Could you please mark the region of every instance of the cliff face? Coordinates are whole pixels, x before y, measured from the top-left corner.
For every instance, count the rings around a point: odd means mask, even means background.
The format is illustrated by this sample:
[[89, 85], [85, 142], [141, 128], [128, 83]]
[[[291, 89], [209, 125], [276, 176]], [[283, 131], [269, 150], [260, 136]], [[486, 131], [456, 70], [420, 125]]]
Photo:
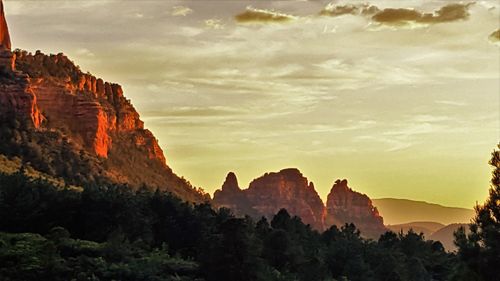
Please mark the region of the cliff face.
[[[194, 188], [185, 180], [179, 177], [168, 167], [162, 150], [153, 134], [145, 128], [136, 111], [129, 100], [124, 97], [121, 86], [82, 72], [71, 60], [62, 54], [46, 55], [38, 51], [34, 54], [18, 50], [11, 52], [10, 38], [1, 0], [0, 2], [0, 119], [7, 121], [0, 125], [13, 137], [6, 139], [12, 147], [0, 153], [11, 154], [15, 150], [26, 155], [11, 155], [23, 157], [23, 161], [32, 162], [51, 175], [75, 180], [82, 177], [82, 170], [75, 166], [85, 165], [84, 178], [106, 182], [127, 184], [134, 189], [144, 186], [154, 189], [166, 190], [188, 201], [199, 202], [206, 201], [210, 197], [200, 190]], [[30, 130], [29, 134], [24, 134], [18, 125], [6, 129], [12, 118], [22, 123], [29, 123], [22, 130]], [[53, 151], [57, 157], [49, 155], [40, 155], [40, 151]], [[65, 167], [68, 163], [72, 163], [73, 167]], [[33, 138], [39, 140], [34, 143]]]
[[285, 169], [275, 173], [267, 173], [251, 182], [248, 189], [242, 190], [238, 187], [235, 175], [232, 173], [228, 174], [222, 189], [215, 192], [213, 201], [216, 206], [231, 208], [235, 214], [240, 215], [247, 214], [257, 218], [262, 216], [271, 217], [284, 207], [291, 214], [301, 217], [303, 221], [318, 230], [324, 230], [324, 206], [322, 201], [311, 183], [296, 169]]
[[0, 0], [0, 46], [4, 49], [11, 50], [11, 44], [10, 37], [4, 13], [3, 1]]
[[327, 198], [326, 208], [327, 210], [327, 214], [325, 223], [328, 225], [336, 225], [340, 227], [346, 223], [354, 223], [365, 237], [376, 238], [387, 230], [383, 223], [383, 219], [380, 215], [376, 207], [374, 207], [369, 197], [364, 194], [356, 192], [349, 188], [347, 180], [337, 180], [333, 186]]
[[251, 208], [250, 204], [247, 199], [245, 192], [240, 189], [236, 176], [233, 172], [229, 172], [222, 186], [221, 190], [215, 191], [213, 201], [217, 206], [231, 209], [234, 212], [240, 215], [245, 215], [245, 214], [258, 216], [259, 214], [254, 212]]
[[[26, 117], [32, 122], [34, 127], [38, 128], [44, 119], [37, 105], [37, 98], [33, 91], [27, 78], [19, 73], [11, 72], [8, 79], [5, 76], [7, 69], [13, 69], [3, 64], [4, 68], [0, 72], [0, 108], [2, 109], [0, 115], [14, 115], [18, 114]], [[0, 68], [2, 64], [1, 56], [8, 56], [8, 53], [0, 51]]]
[[134, 188], [138, 188], [144, 185], [152, 189], [160, 189], [170, 191], [182, 198], [190, 201], [201, 202], [209, 198], [205, 194], [195, 189], [185, 180], [175, 175], [167, 165], [163, 152], [153, 134], [145, 128], [136, 111], [129, 100], [124, 97], [122, 87], [117, 84], [106, 82], [89, 74], [85, 74], [63, 54], [46, 55], [38, 51], [34, 54], [23, 51], [12, 52], [4, 50], [0, 53], [11, 60], [4, 60], [2, 78], [0, 84], [0, 115], [13, 115], [17, 118], [30, 120], [33, 128], [39, 132], [57, 131], [69, 139], [75, 151], [83, 150], [95, 156], [97, 165], [102, 167], [100, 174], [94, 177], [102, 177], [111, 182], [127, 184]]
[[256, 218], [263, 216], [270, 218], [283, 208], [293, 215], [301, 217], [303, 221], [317, 230], [321, 231], [335, 224], [339, 228], [348, 223], [354, 223], [364, 237], [376, 238], [387, 230], [383, 224], [383, 219], [367, 196], [354, 191], [348, 187], [346, 180], [337, 180], [328, 196], [326, 207], [315, 190], [313, 183], [308, 181], [297, 169], [284, 169], [277, 173], [268, 173], [252, 181], [247, 189], [240, 189], [236, 177], [233, 172], [228, 174], [221, 190], [215, 191], [213, 202], [215, 206], [229, 208], [237, 215], [249, 215]]
[[3, 1], [0, 0], [0, 77], [1, 81], [0, 86], [0, 106], [3, 110], [0, 114], [4, 114], [12, 115], [18, 113], [30, 119], [35, 127], [39, 127], [43, 119], [43, 118], [37, 106], [37, 98], [32, 89], [27, 76], [15, 70], [15, 63], [16, 57], [11, 51], [11, 42], [7, 24], [4, 12]]
[[163, 152], [153, 134], [145, 128], [136, 111], [129, 100], [124, 97], [122, 87], [117, 84], [106, 82], [89, 74], [84, 73], [63, 54], [46, 55], [38, 51], [34, 54], [23, 51], [10, 52], [3, 51], [4, 55], [13, 57], [15, 69], [10, 69], [0, 82], [0, 114], [13, 113], [18, 117], [31, 120], [33, 128], [41, 132], [55, 130], [66, 136], [77, 150], [81, 149], [96, 156], [104, 172], [101, 176], [112, 182], [127, 184], [136, 189], [144, 185], [154, 189], [168, 190], [186, 200], [200, 202], [208, 198], [205, 194], [195, 189], [185, 180], [175, 175], [167, 165]]
[[61, 54], [48, 56], [38, 52], [34, 55], [26, 52], [17, 51], [16, 56], [16, 68], [30, 77], [30, 86], [36, 97], [38, 107], [42, 109], [49, 122], [48, 126], [56, 128], [63, 128], [71, 132], [72, 136], [88, 149], [100, 157], [107, 158], [113, 143], [113, 134], [128, 134], [133, 133], [134, 137], [142, 140], [137, 142], [138, 147], [142, 147], [147, 150], [150, 158], [165, 163], [163, 153], [152, 136], [144, 130], [143, 124], [129, 100], [125, 99], [121, 85], [106, 82], [91, 75], [82, 73], [67, 57]]

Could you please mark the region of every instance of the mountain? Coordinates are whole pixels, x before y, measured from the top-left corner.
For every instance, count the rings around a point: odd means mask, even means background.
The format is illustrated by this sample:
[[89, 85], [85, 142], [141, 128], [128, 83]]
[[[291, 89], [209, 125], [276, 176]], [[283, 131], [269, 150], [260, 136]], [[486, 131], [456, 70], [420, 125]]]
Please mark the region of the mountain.
[[130, 100], [126, 99], [120, 85], [108, 82], [84, 72], [67, 57], [61, 53], [56, 55], [46, 55], [39, 51], [34, 54], [19, 50], [11, 51], [9, 32], [2, 9], [0, 16], [0, 142], [0, 153], [10, 157], [20, 157], [24, 163], [51, 176], [62, 177], [70, 184], [75, 183], [107, 182], [117, 184], [125, 184], [134, 189], [144, 187], [169, 191], [185, 200], [193, 202], [202, 202], [209, 199], [208, 195], [193, 187], [184, 179], [176, 175], [166, 163], [164, 154], [152, 132], [146, 129]]
[[444, 224], [433, 222], [411, 222], [409, 223], [393, 225], [386, 225], [387, 228], [396, 233], [403, 231], [403, 233], [407, 233], [410, 229], [417, 233], [423, 233], [427, 239], [428, 238], [429, 238], [431, 234], [445, 226]]
[[417, 233], [423, 233], [426, 240], [440, 241], [443, 245], [446, 250], [451, 252], [456, 250], [457, 248], [454, 243], [454, 232], [458, 230], [459, 227], [464, 227], [468, 233], [468, 224], [462, 224], [456, 223], [445, 225], [439, 223], [433, 222], [411, 222], [409, 223], [394, 225], [387, 225], [386, 227], [392, 231], [396, 233], [401, 233], [399, 232], [407, 233], [410, 229]]
[[217, 190], [214, 194], [213, 202], [215, 206], [229, 208], [237, 215], [249, 215], [257, 218], [264, 217], [270, 218], [284, 207], [291, 214], [299, 217], [307, 224], [318, 230], [324, 230], [324, 223], [325, 209], [321, 199], [315, 190], [313, 183], [307, 180], [298, 169], [289, 168], [291, 169], [284, 169], [276, 173], [267, 173], [251, 182], [248, 189], [241, 190], [233, 173], [228, 174], [221, 190]]
[[465, 208], [447, 207], [441, 205], [429, 203], [421, 201], [416, 201], [404, 199], [383, 198], [381, 199], [373, 199], [374, 204], [383, 216], [386, 224], [392, 225], [395, 224], [401, 224], [416, 221], [430, 221], [440, 223], [446, 225], [454, 223], [468, 223], [474, 215], [474, 210]]
[[11, 44], [9, 32], [7, 24], [4, 13], [3, 1], [0, 1], [0, 46], [1, 46], [6, 49], [10, 50], [11, 48]]
[[238, 216], [249, 215], [256, 218], [265, 217], [270, 218], [281, 209], [285, 208], [290, 214], [298, 216], [307, 224], [311, 225], [314, 229], [322, 231], [333, 225], [340, 227], [347, 223], [354, 223], [365, 237], [376, 238], [387, 230], [383, 224], [383, 220], [366, 195], [358, 193], [347, 187], [347, 180], [337, 180], [328, 196], [326, 207], [315, 189], [313, 183], [308, 181], [297, 168], [288, 168], [278, 172], [268, 173], [252, 181], [247, 189], [240, 188], [235, 174], [231, 172], [227, 176], [222, 188], [214, 193], [213, 203], [217, 206], [231, 209]]
[[440, 241], [442, 243], [446, 250], [451, 251], [455, 251], [457, 248], [455, 244], [454, 243], [454, 232], [458, 230], [458, 228], [463, 227], [465, 228], [467, 233], [469, 233], [468, 224], [459, 224], [455, 223], [446, 226], [436, 231], [426, 238], [427, 239], [436, 241]]
[[372, 238], [376, 238], [387, 230], [384, 226], [383, 219], [380, 215], [376, 207], [373, 206], [372, 202], [368, 196], [354, 191], [348, 187], [348, 182], [345, 180], [337, 180], [333, 186], [327, 198], [326, 209], [327, 207], [326, 225], [343, 225], [346, 223], [354, 223], [365, 236]]

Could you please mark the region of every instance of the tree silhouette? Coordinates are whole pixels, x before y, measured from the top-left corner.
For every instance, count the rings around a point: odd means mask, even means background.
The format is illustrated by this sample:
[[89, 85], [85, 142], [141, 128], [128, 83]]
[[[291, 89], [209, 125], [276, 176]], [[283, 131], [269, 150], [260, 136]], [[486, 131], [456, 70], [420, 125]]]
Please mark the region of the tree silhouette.
[[[494, 169], [492, 173], [491, 187], [489, 193], [489, 197], [483, 205], [476, 206], [476, 215], [473, 221], [469, 226], [470, 230], [470, 234], [466, 234], [463, 228], [459, 229], [455, 234], [455, 243], [459, 249], [458, 254], [461, 260], [465, 262], [466, 266], [463, 275], [467, 275], [470, 280], [482, 280], [489, 281], [497, 280], [500, 275], [500, 235], [500, 150], [495, 150], [489, 163]], [[500, 148], [500, 143], [497, 147]]]

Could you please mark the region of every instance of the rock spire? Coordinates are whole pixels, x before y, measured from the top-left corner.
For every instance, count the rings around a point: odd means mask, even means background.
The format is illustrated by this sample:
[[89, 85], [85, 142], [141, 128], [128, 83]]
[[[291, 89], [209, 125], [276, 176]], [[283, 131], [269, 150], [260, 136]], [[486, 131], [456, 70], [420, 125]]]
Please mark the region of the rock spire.
[[5, 16], [3, 2], [4, 1], [0, 0], [0, 44], [1, 48], [11, 51], [11, 44], [9, 32], [8, 27]]

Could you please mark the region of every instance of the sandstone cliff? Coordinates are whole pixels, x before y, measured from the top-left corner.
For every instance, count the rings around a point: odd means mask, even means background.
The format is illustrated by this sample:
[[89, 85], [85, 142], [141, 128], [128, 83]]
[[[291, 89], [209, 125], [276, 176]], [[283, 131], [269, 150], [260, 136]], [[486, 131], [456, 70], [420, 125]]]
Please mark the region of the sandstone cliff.
[[0, 0], [0, 47], [3, 49], [11, 50], [11, 44], [10, 37], [4, 13], [3, 1]]
[[[126, 184], [134, 188], [145, 186], [151, 189], [160, 189], [169, 191], [186, 200], [200, 202], [210, 198], [206, 194], [194, 188], [185, 180], [179, 177], [168, 167], [162, 150], [153, 134], [145, 128], [136, 111], [129, 100], [124, 97], [122, 87], [118, 84], [107, 82], [90, 74], [82, 72], [69, 58], [62, 54], [46, 55], [38, 51], [34, 54], [18, 50], [11, 52], [9, 34], [0, 1], [0, 118], [7, 121], [0, 125], [5, 127], [11, 118], [30, 124], [22, 130], [31, 130], [31, 133], [17, 132], [9, 141], [13, 147], [3, 146], [1, 153], [12, 154], [15, 149], [23, 154], [24, 162], [35, 162], [44, 172], [55, 173], [63, 169], [65, 175], [54, 175], [74, 178], [73, 168], [58, 169], [66, 157], [82, 159], [66, 159], [66, 162], [93, 167], [83, 171], [92, 179], [114, 183]], [[40, 150], [57, 153], [59, 161], [52, 160], [50, 155], [45, 155], [33, 161], [32, 154], [40, 154]], [[1, 128], [7, 133], [11, 133], [13, 129], [19, 131], [19, 126], [14, 124], [13, 128]], [[56, 134], [59, 142], [41, 135]], [[63, 145], [66, 152], [61, 153], [62, 148], [58, 146]], [[88, 165], [82, 162], [93, 162]]]
[[301, 217], [303, 221], [317, 230], [321, 231], [334, 225], [340, 228], [347, 223], [354, 223], [364, 237], [376, 238], [387, 230], [383, 224], [383, 219], [367, 196], [354, 191], [348, 187], [346, 180], [337, 180], [328, 197], [326, 207], [315, 190], [313, 183], [308, 181], [297, 169], [284, 169], [277, 173], [268, 173], [252, 181], [247, 189], [240, 189], [235, 174], [231, 172], [227, 176], [221, 190], [215, 191], [213, 202], [215, 206], [229, 208], [237, 215], [249, 215], [256, 218], [263, 216], [270, 218], [283, 207], [291, 214]]
[[347, 223], [354, 223], [364, 236], [372, 238], [378, 238], [379, 235], [387, 231], [383, 223], [383, 219], [380, 215], [376, 207], [374, 207], [371, 200], [367, 195], [356, 192], [349, 188], [347, 180], [337, 180], [333, 186], [327, 198], [326, 208], [327, 210], [326, 225], [336, 225], [339, 227]]
[[269, 218], [276, 214], [280, 209], [285, 208], [291, 214], [301, 217], [304, 223], [309, 224], [314, 228], [318, 230], [324, 230], [324, 206], [322, 201], [314, 188], [313, 182], [309, 183], [307, 179], [296, 169], [285, 169], [275, 173], [267, 173], [261, 177], [252, 181], [247, 189], [241, 190], [237, 184], [236, 178], [233, 173], [229, 173], [221, 190], [215, 192], [213, 201], [215, 206], [231, 208], [236, 215], [243, 215], [247, 214], [257, 218], [264, 216]]

